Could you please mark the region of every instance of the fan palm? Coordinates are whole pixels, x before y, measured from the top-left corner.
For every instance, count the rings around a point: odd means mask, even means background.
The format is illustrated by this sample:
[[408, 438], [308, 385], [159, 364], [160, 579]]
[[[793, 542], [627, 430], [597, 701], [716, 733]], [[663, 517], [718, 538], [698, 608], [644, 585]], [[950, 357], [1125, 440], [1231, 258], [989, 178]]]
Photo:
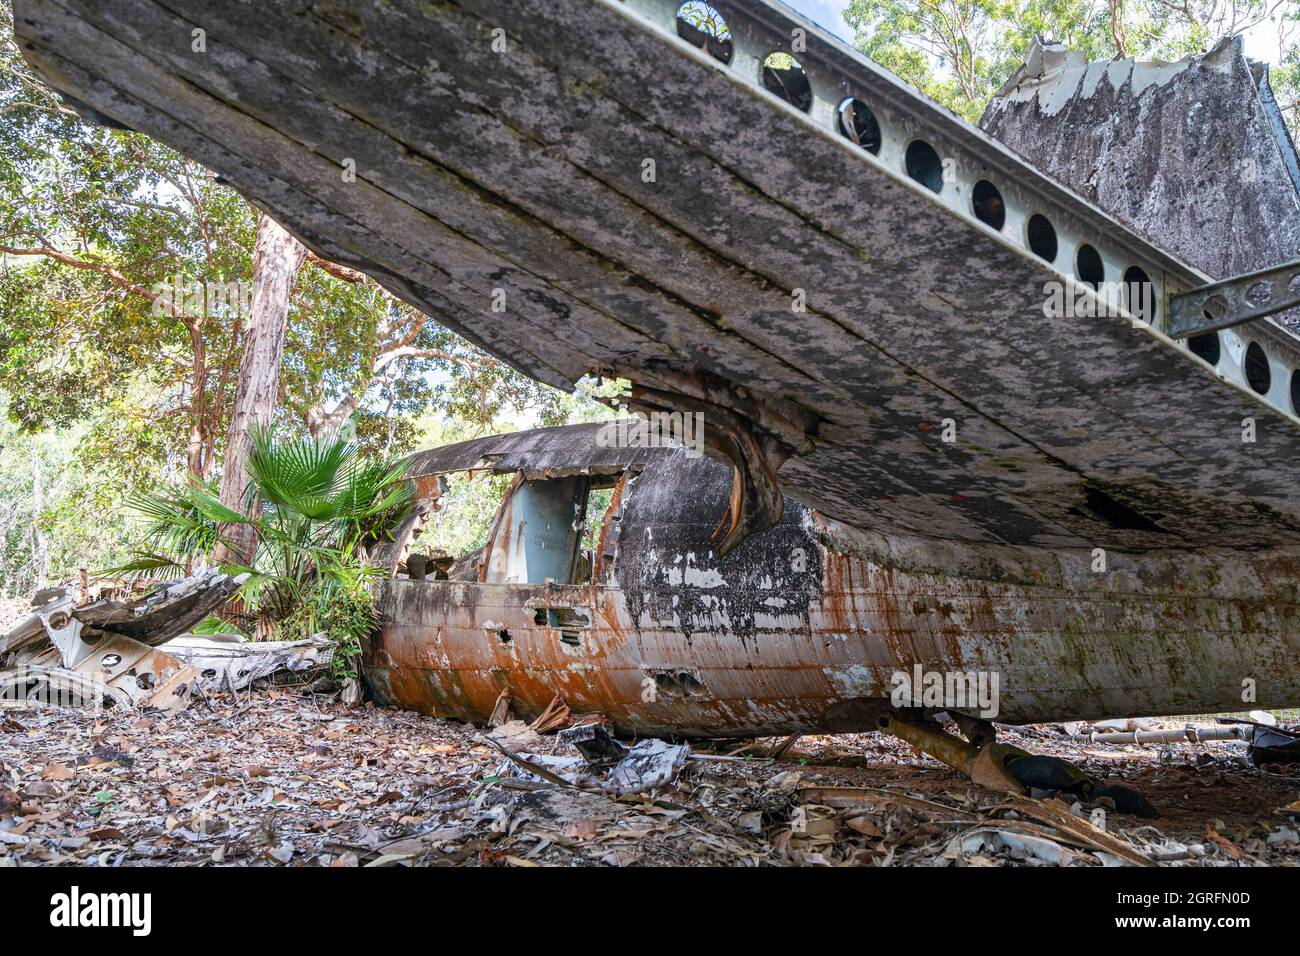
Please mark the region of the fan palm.
[[[195, 483], [181, 489], [135, 495], [130, 504], [147, 519], [144, 549], [118, 571], [177, 573], [212, 554], [223, 538], [223, 527], [251, 525], [257, 543], [249, 563], [223, 565], [228, 572], [247, 575], [238, 596], [261, 621], [288, 624], [293, 631], [329, 630], [331, 611], [369, 607], [367, 583], [379, 569], [365, 563], [363, 545], [377, 539], [409, 513], [414, 492], [404, 477], [407, 461], [366, 461], [355, 444], [341, 437], [321, 441], [305, 438], [280, 441], [264, 429], [253, 434], [245, 515], [221, 503], [212, 484]], [[343, 630], [351, 632], [365, 628], [364, 616], [352, 613]], [[358, 633], [333, 634], [338, 639], [356, 638]]]

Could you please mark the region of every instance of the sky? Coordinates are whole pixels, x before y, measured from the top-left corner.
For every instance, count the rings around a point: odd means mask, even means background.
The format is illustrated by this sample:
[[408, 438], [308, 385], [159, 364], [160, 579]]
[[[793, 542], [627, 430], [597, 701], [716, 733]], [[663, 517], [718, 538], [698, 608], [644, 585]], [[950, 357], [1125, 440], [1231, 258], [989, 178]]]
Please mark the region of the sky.
[[842, 20], [841, 13], [847, 6], [847, 0], [783, 0], [787, 5], [848, 42], [852, 42], [853, 30]]
[[[847, 0], [783, 0], [786, 4], [847, 42], [852, 42], [853, 31], [843, 20], [841, 14], [847, 6]], [[1244, 33], [1245, 51], [1249, 57], [1274, 64], [1278, 59], [1277, 24], [1266, 21]]]

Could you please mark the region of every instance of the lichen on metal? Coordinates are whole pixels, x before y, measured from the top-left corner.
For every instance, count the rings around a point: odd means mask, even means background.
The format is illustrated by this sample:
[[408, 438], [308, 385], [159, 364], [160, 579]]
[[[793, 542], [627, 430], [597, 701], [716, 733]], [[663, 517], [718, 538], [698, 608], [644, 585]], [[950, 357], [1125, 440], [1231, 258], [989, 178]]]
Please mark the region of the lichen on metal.
[[[861, 728], [898, 665], [1001, 669], [1006, 720], [1229, 708], [1247, 677], [1276, 705], [1297, 702], [1296, 572], [1300, 566], [1300, 430], [1289, 388], [1300, 340], [1267, 318], [1218, 335], [1213, 362], [1167, 335], [1167, 297], [1249, 268], [1295, 257], [1256, 247], [1256, 227], [1205, 237], [1182, 228], [1204, 210], [1230, 217], [1235, 206], [1189, 195], [1185, 184], [1204, 176], [1276, 223], [1279, 243], [1291, 241], [1295, 191], [1264, 76], [1229, 47], [1187, 64], [1094, 68], [1064, 60], [1059, 84], [1042, 50], [978, 130], [773, 0], [714, 4], [728, 22], [727, 52], [677, 27], [677, 4], [661, 0], [396, 0], [380, 5], [192, 0], [14, 0], [20, 46], [39, 73], [90, 113], [150, 134], [208, 165], [329, 260], [365, 270], [387, 288], [535, 379], [566, 389], [587, 373], [630, 378], [634, 408], [705, 413], [710, 447], [734, 468], [674, 451], [628, 455], [572, 445], [579, 432], [527, 434], [427, 456], [426, 466], [484, 468], [515, 475], [511, 495], [552, 468], [619, 477], [620, 517], [606, 529], [588, 583], [488, 582], [489, 565], [460, 566], [458, 581], [392, 580], [385, 588], [383, 638], [367, 650], [367, 672], [383, 697], [478, 716], [508, 684], [522, 707], [541, 712], [558, 692], [636, 732], [748, 733]], [[1174, 132], [1190, 147], [1133, 196], [1111, 170], [1092, 183], [1081, 157], [1149, 150]], [[1135, 274], [1156, 291], [1151, 313], [1110, 308], [1099, 286]], [[1218, 155], [1259, 160], [1260, 189], [1234, 193]], [[770, 53], [795, 53], [807, 90], [763, 72]], [[1188, 110], [1186, 91], [1218, 84], [1218, 109]], [[1044, 307], [1055, 289], [1082, 317], [1048, 318]], [[1268, 386], [1246, 366], [1262, 350]], [[1164, 232], [1156, 209], [1186, 214]], [[505, 509], [491, 535], [517, 533]], [[207, 50], [191, 49], [191, 31], [202, 28]], [[1253, 147], [1262, 130], [1278, 160]], [[1234, 103], [1245, 118], [1222, 135]]]
[[[1240, 36], [1224, 40], [1210, 52], [1174, 63], [1086, 62], [1081, 54], [1053, 45], [1033, 45], [1026, 64], [1010, 78], [981, 119], [982, 127], [1057, 179], [1103, 207], [1118, 220], [1180, 256], [1215, 280], [1171, 290], [1167, 332], [1212, 366], [1222, 379], [1292, 415], [1296, 413], [1295, 371], [1300, 365], [1294, 328], [1300, 325], [1300, 286], [1286, 265], [1300, 259], [1300, 173], [1295, 146], [1270, 89], [1267, 66], [1247, 59]], [[1267, 374], [1248, 375], [1246, 356], [1252, 346], [1262, 354]]]
[[[625, 733], [721, 736], [876, 730], [900, 670], [997, 674], [999, 721], [1094, 718], [1119, 713], [1183, 713], [1232, 709], [1240, 704], [1241, 677], [1250, 676], [1262, 701], [1300, 700], [1300, 673], [1293, 667], [1300, 630], [1296, 556], [1293, 552], [1167, 551], [1112, 555], [1114, 573], [1095, 574], [1091, 552], [1006, 545], [966, 545], [852, 529], [787, 497], [781, 523], [719, 557], [710, 536], [729, 494], [730, 470], [711, 458], [691, 458], [681, 448], [609, 449], [597, 445], [598, 423], [473, 440], [420, 456], [415, 473], [491, 458], [541, 474], [579, 476], [597, 459], [606, 473], [622, 459], [626, 481], [604, 519], [599, 559], [588, 578], [388, 581], [381, 592], [382, 629], [364, 645], [363, 670], [381, 702], [483, 722], [507, 688], [515, 714], [535, 718], [561, 693], [574, 715], [600, 713]], [[551, 526], [551, 546], [571, 553], [580, 546], [578, 530]], [[510, 548], [509, 521], [499, 521], [485, 552]], [[552, 477], [558, 499], [569, 500], [568, 477]]]

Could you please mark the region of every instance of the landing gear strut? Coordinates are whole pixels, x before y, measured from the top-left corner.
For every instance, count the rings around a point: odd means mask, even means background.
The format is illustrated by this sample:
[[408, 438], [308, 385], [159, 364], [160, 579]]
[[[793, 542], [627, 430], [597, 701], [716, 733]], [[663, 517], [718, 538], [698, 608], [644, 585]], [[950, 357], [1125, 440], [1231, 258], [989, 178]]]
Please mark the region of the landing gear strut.
[[1118, 812], [1152, 818], [1160, 815], [1147, 800], [1128, 786], [1108, 784], [1092, 777], [1068, 762], [1055, 757], [1031, 754], [1019, 748], [995, 742], [995, 729], [987, 722], [963, 715], [953, 715], [959, 727], [971, 740], [963, 740], [945, 731], [936, 723], [923, 716], [919, 719], [906, 719], [893, 714], [882, 714], [878, 720], [880, 729], [902, 739], [968, 777], [975, 783], [995, 791], [1018, 794], [1036, 791], [1071, 794], [1089, 802], [1108, 797]]

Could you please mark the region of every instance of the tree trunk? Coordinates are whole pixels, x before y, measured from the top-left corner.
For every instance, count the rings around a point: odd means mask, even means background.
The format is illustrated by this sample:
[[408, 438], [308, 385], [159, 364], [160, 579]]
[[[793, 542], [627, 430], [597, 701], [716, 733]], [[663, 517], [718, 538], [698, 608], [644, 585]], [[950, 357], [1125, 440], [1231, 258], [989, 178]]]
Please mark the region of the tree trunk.
[[35, 579], [35, 587], [39, 589], [45, 587], [49, 563], [48, 541], [40, 526], [44, 504], [42, 478], [36, 444], [34, 439], [32, 443], [31, 461], [33, 482], [32, 489], [32, 507], [33, 513], [32, 536], [32, 560]]
[[[281, 226], [265, 215], [259, 215], [253, 258], [253, 291], [251, 312], [244, 330], [244, 346], [236, 387], [233, 410], [226, 441], [220, 500], [226, 507], [251, 515], [257, 503], [248, 500], [245, 493], [249, 479], [247, 464], [252, 447], [252, 429], [270, 423], [278, 399], [280, 370], [291, 290], [296, 276], [305, 261], [306, 249]], [[232, 524], [222, 531], [229, 545], [218, 546], [216, 560], [249, 563], [256, 543], [252, 527]]]
[[184, 315], [180, 320], [187, 330], [191, 348], [190, 413], [191, 422], [189, 440], [187, 447], [187, 466], [191, 480], [203, 480], [208, 472], [204, 460], [204, 425], [207, 415], [205, 403], [208, 373], [206, 350], [202, 329], [206, 316], [206, 295], [202, 304], [203, 312], [197, 316]]

